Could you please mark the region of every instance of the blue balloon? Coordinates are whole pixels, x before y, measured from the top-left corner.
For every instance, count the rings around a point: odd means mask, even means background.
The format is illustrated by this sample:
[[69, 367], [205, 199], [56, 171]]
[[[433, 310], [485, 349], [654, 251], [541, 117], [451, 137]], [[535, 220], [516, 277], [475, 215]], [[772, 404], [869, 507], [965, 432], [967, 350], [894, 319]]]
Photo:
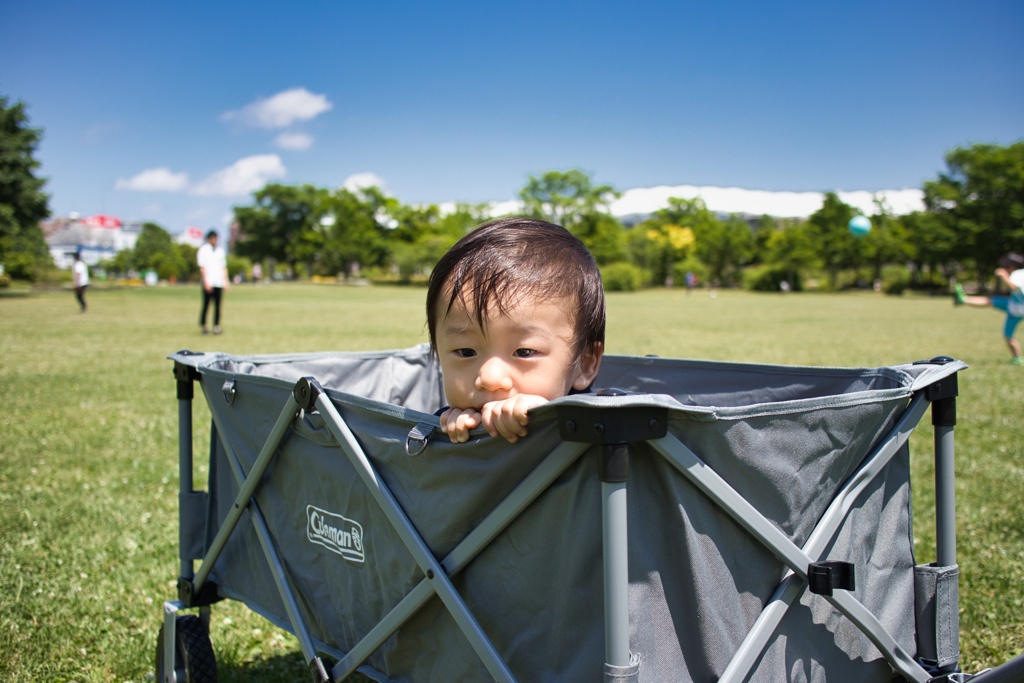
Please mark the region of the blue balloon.
[[862, 215], [857, 215], [850, 219], [848, 226], [850, 232], [856, 237], [860, 237], [866, 235], [871, 231], [872, 227], [870, 220], [866, 217]]

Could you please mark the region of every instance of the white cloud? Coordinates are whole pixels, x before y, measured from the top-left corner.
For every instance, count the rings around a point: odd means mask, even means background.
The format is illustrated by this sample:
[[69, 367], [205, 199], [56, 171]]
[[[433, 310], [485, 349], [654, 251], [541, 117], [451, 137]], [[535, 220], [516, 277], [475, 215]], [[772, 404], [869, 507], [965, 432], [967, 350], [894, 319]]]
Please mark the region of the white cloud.
[[270, 181], [285, 176], [287, 171], [280, 158], [277, 154], [249, 156], [239, 160], [230, 166], [214, 173], [193, 187], [192, 192], [198, 195], [235, 196], [246, 195], [260, 188]]
[[[799, 192], [752, 190], [733, 188], [682, 185], [678, 186], [661, 186], [626, 190], [619, 199], [611, 203], [611, 212], [618, 217], [633, 214], [645, 214], [668, 206], [668, 199], [701, 197], [710, 210], [727, 213], [768, 214], [773, 216], [802, 218], [810, 215], [821, 208], [824, 197], [822, 192]], [[851, 192], [836, 191], [840, 200], [870, 215], [876, 211], [873, 201], [876, 196], [885, 200], [890, 210], [897, 215], [923, 209], [923, 193], [919, 190], [905, 189], [901, 190], [885, 190], [875, 193], [865, 191]]]
[[115, 184], [115, 189], [122, 189], [146, 192], [176, 192], [184, 190], [188, 185], [189, 180], [188, 174], [183, 172], [175, 173], [165, 167], [159, 167], [145, 170], [128, 179], [118, 179]]
[[[669, 198], [691, 199], [700, 196], [710, 210], [723, 213], [744, 213], [757, 216], [766, 214], [782, 218], [806, 218], [821, 208], [825, 193], [757, 190], [703, 186], [680, 185], [634, 188], [624, 191], [621, 197], [610, 204], [610, 213], [618, 218], [634, 214], [648, 214], [667, 207]], [[873, 201], [877, 198], [883, 200], [889, 211], [896, 215], [924, 210], [923, 191], [915, 189], [873, 191], [835, 191], [840, 200], [868, 216], [878, 212]], [[523, 204], [519, 199], [488, 203], [488, 213], [493, 217], [523, 213]], [[454, 212], [458, 205], [454, 202], [441, 202], [439, 206], [443, 214]]]
[[347, 190], [354, 193], [366, 188], [375, 187], [385, 190], [386, 185], [383, 179], [377, 175], [371, 172], [355, 173], [347, 177], [343, 182], [342, 187]]
[[925, 209], [923, 191], [919, 189], [903, 189], [899, 190], [885, 190], [877, 193], [873, 193], [864, 191], [848, 192], [839, 191], [837, 194], [842, 201], [861, 210], [866, 216], [878, 212], [873, 201], [876, 196], [884, 201], [889, 210], [896, 215], [901, 215]]
[[282, 149], [293, 150], [305, 150], [310, 148], [313, 142], [313, 138], [311, 136], [301, 132], [286, 132], [279, 135], [275, 140], [276, 145]]
[[492, 216], [514, 215], [523, 213], [523, 202], [519, 200], [509, 200], [502, 202], [493, 202], [489, 204], [489, 211]]
[[313, 93], [304, 88], [293, 88], [276, 94], [268, 98], [255, 101], [236, 111], [228, 111], [220, 118], [225, 121], [236, 121], [249, 126], [264, 128], [285, 128], [296, 122], [309, 120], [331, 109], [333, 105], [324, 95]]

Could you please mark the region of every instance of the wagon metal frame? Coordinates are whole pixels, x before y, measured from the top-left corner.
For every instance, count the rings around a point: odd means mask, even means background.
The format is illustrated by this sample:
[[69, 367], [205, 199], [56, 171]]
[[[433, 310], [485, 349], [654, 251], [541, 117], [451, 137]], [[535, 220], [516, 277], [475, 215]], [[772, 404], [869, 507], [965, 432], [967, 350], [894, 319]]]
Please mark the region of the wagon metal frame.
[[[564, 398], [549, 405], [561, 440], [448, 553], [436, 554], [345, 417], [352, 400], [362, 408], [365, 401], [327, 390], [313, 375], [298, 378], [284, 397], [255, 459], [245, 458], [226, 435], [238, 428], [223, 423], [223, 411], [212, 409], [217, 396], [231, 406], [245, 377], [216, 368], [224, 354], [173, 353], [179, 415], [180, 559], [177, 600], [165, 602], [157, 665], [164, 681], [207, 680], [193, 669], [213, 657], [201, 635], [208, 632], [210, 605], [227, 596], [211, 577], [238, 528], [251, 525], [287, 618], [280, 624], [295, 635], [314, 682], [341, 681], [359, 669], [425, 605], [437, 598], [493, 681], [517, 681], [507, 656], [508, 644], [496, 644], [454, 579], [528, 508], [583, 457], [594, 458], [600, 489], [603, 589], [604, 681], [640, 681], [643, 663], [631, 643], [631, 600], [629, 499], [631, 470], [638, 463], [637, 444], [645, 444], [642, 457], [658, 456], [784, 566], [784, 575], [717, 680], [736, 683], [749, 680], [793, 605], [807, 592], [819, 596], [868, 638], [895, 674], [919, 683], [931, 681], [999, 683], [1024, 677], [1024, 657], [973, 676], [959, 672], [954, 450], [958, 372], [967, 366], [944, 356], [902, 368], [912, 383], [905, 405], [850, 476], [842, 482], [803, 542], [795, 542], [669, 428], [674, 407], [665, 397], [644, 397], [632, 391], [611, 390], [594, 396]], [[258, 498], [287, 438], [311, 415], [340, 450], [418, 568], [421, 577], [378, 622], [344, 650], [324, 643], [310, 625], [309, 606], [304, 604], [280, 547], [283, 541], [268, 522]], [[936, 518], [936, 563], [914, 569], [916, 633], [913, 652], [856, 594], [858, 567], [829, 556], [845, 521], [897, 455], [905, 452], [912, 431], [929, 410], [934, 431]], [[210, 525], [211, 492], [194, 490], [192, 402], [195, 382], [203, 383], [212, 414], [211, 454], [220, 449], [238, 491], [213, 534]], [[437, 428], [420, 414], [421, 421], [412, 423], [403, 445], [409, 458], [420, 457]], [[657, 361], [627, 358], [629, 364], [644, 366]], [[199, 618], [183, 616], [185, 608], [199, 608]], [[290, 360], [264, 356], [254, 364]], [[387, 679], [372, 667], [363, 671]]]

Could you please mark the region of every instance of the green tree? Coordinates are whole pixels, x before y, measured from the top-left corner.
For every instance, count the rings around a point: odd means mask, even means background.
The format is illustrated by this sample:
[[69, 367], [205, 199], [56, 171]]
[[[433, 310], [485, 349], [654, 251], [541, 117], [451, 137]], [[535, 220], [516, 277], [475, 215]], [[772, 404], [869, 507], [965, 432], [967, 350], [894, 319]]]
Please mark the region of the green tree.
[[693, 249], [695, 238], [693, 229], [689, 225], [685, 227], [671, 223], [665, 223], [653, 218], [638, 224], [630, 233], [629, 240], [634, 262], [648, 272], [652, 284], [663, 284], [670, 287], [674, 279], [674, 265], [684, 260]]
[[727, 221], [714, 220], [696, 231], [696, 254], [705, 264], [711, 281], [727, 286], [734, 286], [738, 282], [743, 267], [749, 259], [753, 250], [754, 238], [749, 224], [741, 218], [733, 216]]
[[238, 235], [235, 245], [236, 253], [249, 257], [254, 261], [268, 260], [273, 271], [273, 264], [286, 261], [285, 251], [287, 236], [280, 230], [269, 208], [258, 202], [251, 206], [235, 206], [233, 210], [234, 214], [234, 221], [238, 228]]
[[139, 272], [154, 271], [160, 279], [166, 280], [175, 279], [186, 279], [190, 269], [186, 254], [174, 242], [170, 234], [162, 227], [156, 223], [146, 222], [143, 226], [130, 257], [131, 268]]
[[913, 266], [910, 275], [910, 282], [915, 286], [932, 285], [937, 276], [944, 284], [955, 272], [952, 262], [957, 249], [957, 237], [954, 225], [932, 212], [918, 211], [903, 215], [898, 218], [904, 238], [909, 261]]
[[629, 231], [627, 240], [633, 262], [649, 272], [653, 283], [666, 283], [671, 279], [675, 279], [675, 266], [694, 256], [700, 256], [703, 247], [711, 244], [710, 237], [721, 223], [714, 213], [708, 210], [702, 199], [669, 198], [667, 207], [654, 212], [651, 217]]
[[401, 206], [396, 212], [397, 227], [388, 235], [391, 239], [392, 260], [403, 280], [408, 280], [414, 276], [425, 276], [429, 273], [447, 250], [459, 239], [477, 225], [487, 220], [486, 206], [461, 204], [453, 211], [442, 215], [438, 206], [432, 205], [421, 207]]
[[360, 266], [382, 266], [388, 262], [393, 241], [402, 237], [397, 231], [401, 224], [396, 217], [402, 215], [403, 207], [397, 200], [372, 187], [355, 192], [342, 188], [333, 192], [310, 185], [296, 186], [269, 184], [254, 194], [254, 205], [235, 207], [234, 214], [240, 230], [235, 252], [254, 261], [269, 261], [271, 268], [276, 263], [287, 263], [293, 275], [298, 275], [300, 265], [311, 275], [350, 275]]
[[304, 266], [306, 275], [334, 275], [334, 270], [322, 262], [327, 254], [326, 250], [332, 217], [328, 206], [330, 193], [327, 189], [306, 184], [301, 186], [278, 186], [285, 189], [276, 198], [277, 219], [285, 224], [289, 237], [285, 248], [286, 261], [295, 273], [298, 265]]
[[620, 221], [610, 214], [598, 212], [591, 212], [581, 216], [578, 222], [574, 223], [570, 229], [584, 244], [592, 254], [599, 265], [605, 265], [625, 260], [626, 255], [625, 238], [623, 227]]
[[190, 244], [180, 243], [175, 243], [174, 247], [178, 254], [180, 262], [184, 264], [184, 268], [176, 276], [178, 281], [198, 281], [200, 277], [197, 256], [198, 249]]
[[[674, 226], [692, 232], [692, 252], [704, 265], [706, 275], [711, 281], [730, 286], [735, 284], [743, 266], [753, 254], [754, 238], [750, 226], [743, 220], [735, 216], [724, 222], [708, 209], [702, 199], [698, 197], [692, 199], [670, 198], [666, 208], [655, 212], [653, 220], [662, 224]], [[682, 243], [677, 240], [669, 241], [677, 248], [671, 259], [683, 260], [689, 252], [691, 245], [687, 243], [684, 251], [678, 248]]]
[[297, 274], [299, 265], [304, 264], [311, 270], [318, 254], [323, 254], [329, 222], [324, 220], [331, 210], [326, 206], [330, 194], [327, 190], [310, 185], [294, 186], [272, 183], [254, 193], [254, 205], [234, 208], [235, 219], [239, 227], [239, 238], [236, 243], [236, 254], [258, 261], [268, 259], [273, 263], [286, 263], [293, 275]]
[[980, 282], [985, 282], [1001, 256], [1008, 251], [1020, 251], [1024, 242], [1024, 141], [1006, 146], [980, 144], [965, 148], [956, 148], [946, 155], [947, 172], [939, 174], [938, 180], [924, 183], [926, 208], [958, 236], [957, 257], [973, 261]]
[[759, 232], [764, 234], [764, 251], [761, 256], [762, 262], [778, 270], [781, 276], [780, 281], [773, 283], [772, 289], [776, 291], [783, 278], [795, 289], [800, 288], [802, 281], [802, 273], [816, 264], [817, 258], [811, 237], [805, 223], [800, 222], [784, 225], [780, 225], [773, 220], [769, 222], [763, 220]]
[[764, 214], [760, 218], [752, 228], [753, 234], [750, 263], [752, 265], [757, 265], [763, 263], [766, 258], [768, 251], [768, 243], [774, 233], [780, 230], [780, 225], [774, 217]]
[[251, 261], [245, 257], [229, 254], [226, 258], [226, 263], [229, 280], [234, 281], [235, 276], [240, 275], [244, 278], [248, 279], [251, 275], [252, 265]]
[[529, 176], [527, 185], [520, 191], [519, 195], [524, 204], [524, 210], [528, 215], [560, 225], [570, 230], [586, 216], [596, 213], [607, 213], [610, 202], [619, 197], [619, 193], [610, 185], [595, 186], [587, 173], [577, 169], [565, 171], [548, 171], [539, 177]]
[[867, 260], [871, 267], [873, 280], [881, 280], [883, 267], [889, 264], [904, 264], [909, 261], [912, 254], [903, 223], [896, 218], [883, 200], [875, 199], [876, 213], [871, 217], [872, 229], [870, 233], [862, 238]]
[[854, 214], [853, 208], [841, 201], [836, 193], [830, 192], [825, 194], [822, 207], [808, 218], [807, 225], [808, 234], [816, 249], [817, 255], [822, 265], [828, 272], [830, 288], [834, 289], [838, 287], [838, 277], [841, 270], [857, 264], [859, 260], [859, 246], [849, 232], [848, 228], [849, 220]]
[[718, 221], [716, 215], [707, 208], [703, 200], [699, 197], [690, 199], [673, 197], [668, 199], [668, 204], [666, 208], [655, 211], [652, 215], [653, 219], [663, 224], [672, 224], [691, 228], [695, 233], [703, 231], [707, 227]]
[[160, 279], [166, 280], [185, 281], [198, 278], [198, 265], [196, 261], [196, 248], [189, 245], [176, 243], [168, 232], [161, 225], [151, 222], [145, 222], [133, 249], [122, 250], [109, 259], [104, 260], [100, 265], [107, 273], [126, 275], [131, 273], [140, 274], [150, 270], [155, 272]]
[[355, 273], [358, 268], [384, 265], [389, 261], [391, 236], [398, 224], [395, 214], [400, 211], [400, 205], [396, 199], [387, 196], [377, 188], [373, 187], [353, 192], [343, 188], [328, 194], [324, 201], [325, 218], [320, 223], [324, 239], [324, 248], [318, 265], [323, 274], [342, 274], [346, 277]]
[[19, 102], [9, 106], [7, 97], [0, 97], [0, 260], [7, 274], [14, 278], [34, 280], [41, 267], [52, 266], [52, 261], [39, 223], [50, 215], [49, 196], [42, 191], [45, 180], [35, 177], [39, 164], [34, 155], [41, 136], [41, 130], [29, 128], [24, 102]]
[[103, 270], [112, 275], [126, 275], [134, 270], [133, 250], [129, 249], [124, 249], [116, 253], [110, 258], [103, 261], [100, 265]]

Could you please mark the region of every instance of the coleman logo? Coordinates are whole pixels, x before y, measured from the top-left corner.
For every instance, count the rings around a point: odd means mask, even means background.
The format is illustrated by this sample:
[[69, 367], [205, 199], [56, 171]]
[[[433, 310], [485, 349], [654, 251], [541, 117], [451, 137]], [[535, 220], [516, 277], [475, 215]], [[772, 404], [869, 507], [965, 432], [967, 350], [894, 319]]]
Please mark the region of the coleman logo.
[[308, 505], [306, 509], [307, 513], [307, 536], [308, 540], [342, 556], [347, 560], [358, 563], [364, 563], [363, 531], [359, 523], [337, 514]]

